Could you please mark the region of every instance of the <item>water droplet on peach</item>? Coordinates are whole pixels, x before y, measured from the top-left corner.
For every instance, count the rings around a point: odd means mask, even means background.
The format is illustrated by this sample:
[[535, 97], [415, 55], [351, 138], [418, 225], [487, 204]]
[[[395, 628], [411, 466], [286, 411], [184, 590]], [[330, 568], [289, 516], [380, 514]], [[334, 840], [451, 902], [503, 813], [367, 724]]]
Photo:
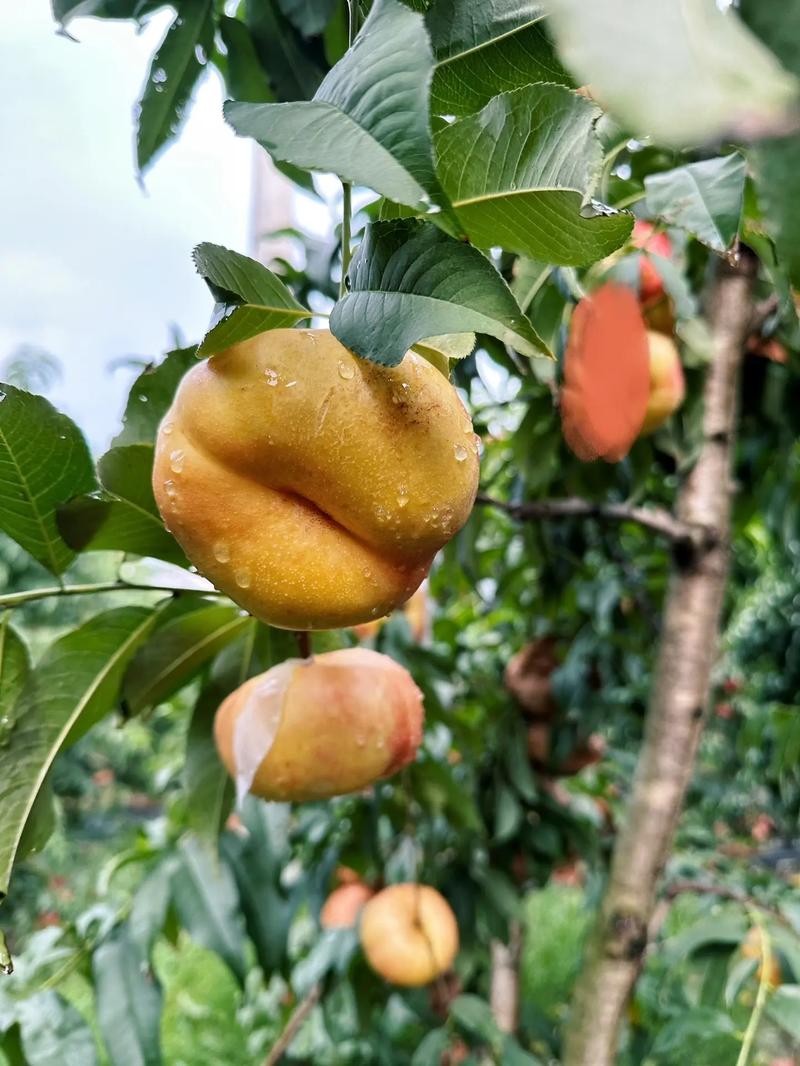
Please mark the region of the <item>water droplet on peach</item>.
[[458, 444], [454, 446], [454, 454], [456, 461], [461, 462], [465, 461], [468, 454], [466, 449], [462, 445]]
[[251, 575], [248, 569], [243, 567], [236, 570], [234, 574], [234, 578], [237, 585], [241, 588], [245, 589], [249, 587], [251, 583]]
[[164, 489], [166, 494], [168, 498], [173, 499], [177, 496], [177, 488], [173, 480], [169, 479], [164, 482]]
[[355, 368], [351, 363], [344, 360], [339, 360], [338, 365], [338, 372], [340, 377], [345, 380], [352, 380], [355, 374]]
[[230, 558], [230, 550], [228, 545], [221, 541], [213, 545], [213, 553], [216, 560], [223, 564], [229, 562]]
[[278, 372], [271, 368], [267, 368], [264, 373], [265, 379], [267, 385], [273, 387], [277, 386], [279, 379]]
[[185, 458], [185, 452], [181, 449], [176, 449], [170, 453], [170, 467], [173, 472], [177, 474], [181, 473], [183, 469]]

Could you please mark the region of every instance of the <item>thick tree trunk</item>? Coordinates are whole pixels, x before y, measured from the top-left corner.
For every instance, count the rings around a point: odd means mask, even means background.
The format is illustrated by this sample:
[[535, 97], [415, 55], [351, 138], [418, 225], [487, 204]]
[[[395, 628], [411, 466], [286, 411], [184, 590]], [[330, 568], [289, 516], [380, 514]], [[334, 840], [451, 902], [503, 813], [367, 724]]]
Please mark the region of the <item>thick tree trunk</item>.
[[677, 518], [707, 531], [704, 540], [687, 551], [678, 546], [666, 603], [654, 683], [627, 822], [616, 843], [608, 885], [577, 987], [565, 1040], [564, 1066], [611, 1066], [615, 1059], [622, 1016], [641, 966], [656, 896], [657, 882], [668, 854], [693, 768], [708, 699], [729, 561], [731, 466], [737, 416], [738, 372], [753, 312], [752, 294], [756, 265], [752, 255], [745, 249], [735, 266], [720, 262], [709, 308], [714, 350], [704, 389], [704, 440], [698, 460], [678, 499]]

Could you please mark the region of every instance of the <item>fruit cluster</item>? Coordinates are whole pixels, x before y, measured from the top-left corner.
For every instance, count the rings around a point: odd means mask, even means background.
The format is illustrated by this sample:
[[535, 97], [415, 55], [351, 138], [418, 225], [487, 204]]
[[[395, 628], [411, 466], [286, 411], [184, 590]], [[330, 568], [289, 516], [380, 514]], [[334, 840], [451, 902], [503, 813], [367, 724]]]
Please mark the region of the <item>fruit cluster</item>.
[[[198, 364], [184, 378], [158, 433], [153, 476], [154, 493], [163, 519], [197, 569], [253, 616], [272, 626], [299, 631], [361, 626], [361, 639], [373, 637], [387, 614], [408, 600], [407, 621], [420, 633], [425, 627], [424, 593], [414, 598], [437, 552], [467, 520], [478, 487], [478, 442], [469, 417], [454, 388], [440, 371], [412, 352], [392, 369], [358, 359], [325, 330], [281, 329], [260, 334]], [[242, 798], [248, 792], [268, 800], [309, 801], [363, 790], [412, 761], [422, 740], [423, 698], [409, 673], [387, 656], [362, 646], [284, 661], [245, 682], [226, 698], [216, 714], [214, 730], [218, 751]], [[368, 961], [388, 980], [407, 985], [425, 984], [451, 966], [459, 942], [455, 917], [436, 890], [422, 885], [392, 885], [368, 901], [363, 914], [362, 939]], [[360, 883], [343, 886], [330, 900], [322, 924], [337, 924], [344, 912], [352, 917], [372, 892]]]

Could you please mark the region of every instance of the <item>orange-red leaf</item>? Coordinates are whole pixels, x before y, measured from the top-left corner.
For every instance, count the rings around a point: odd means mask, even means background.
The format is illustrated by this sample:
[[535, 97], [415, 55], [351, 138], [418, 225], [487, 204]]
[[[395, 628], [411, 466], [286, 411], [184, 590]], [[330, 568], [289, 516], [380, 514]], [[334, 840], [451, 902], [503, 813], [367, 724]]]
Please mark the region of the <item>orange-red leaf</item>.
[[564, 362], [564, 382], [561, 392], [562, 429], [568, 446], [583, 461], [602, 458], [610, 462], [619, 461], [626, 455], [642, 428], [649, 397], [650, 377], [646, 327], [635, 295], [628, 287], [609, 282], [580, 301], [574, 311]]

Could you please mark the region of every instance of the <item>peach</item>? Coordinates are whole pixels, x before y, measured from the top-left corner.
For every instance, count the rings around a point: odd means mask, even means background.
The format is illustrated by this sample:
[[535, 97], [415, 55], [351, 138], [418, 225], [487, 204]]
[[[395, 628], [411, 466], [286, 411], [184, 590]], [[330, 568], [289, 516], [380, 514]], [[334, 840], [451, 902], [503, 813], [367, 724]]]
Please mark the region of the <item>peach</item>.
[[[644, 251], [653, 253], [664, 258], [669, 258], [672, 253], [672, 244], [668, 235], [662, 231], [657, 231], [651, 222], [644, 220], [637, 220], [634, 224], [632, 240], [635, 247]], [[640, 267], [640, 295], [643, 301], [647, 301], [662, 295], [664, 291], [661, 275], [656, 264], [648, 255], [641, 255]]]
[[328, 897], [321, 911], [320, 922], [324, 929], [341, 928], [352, 928], [357, 924], [359, 916], [365, 904], [374, 894], [371, 888], [361, 881], [344, 884], [334, 890]]
[[362, 946], [372, 969], [391, 983], [406, 987], [417, 987], [427, 984], [447, 971], [451, 966], [458, 950], [459, 938], [457, 922], [450, 906], [441, 894], [432, 887], [414, 883], [393, 884], [375, 895], [365, 906], [361, 918], [360, 934]]
[[214, 728], [216, 744], [223, 764], [236, 781], [239, 797], [248, 791], [261, 798], [286, 801], [314, 800], [359, 791], [378, 779], [391, 775], [413, 760], [422, 737], [423, 714], [422, 695], [408, 672], [388, 657], [363, 647], [332, 651], [306, 660], [290, 659], [245, 682], [225, 699], [216, 714]]
[[650, 434], [663, 425], [681, 405], [685, 396], [685, 380], [678, 350], [673, 340], [664, 334], [649, 330], [647, 334], [650, 374], [650, 392], [644, 421], [640, 435]]
[[283, 329], [264, 332], [200, 363], [186, 374], [158, 433], [152, 484], [161, 515], [195, 566], [222, 591], [261, 620], [278, 627], [300, 630], [346, 627], [383, 616], [407, 600], [426, 575], [436, 553], [466, 521], [474, 501], [478, 479], [478, 445], [468, 415], [450, 382], [423, 358], [410, 352], [397, 367], [388, 368], [357, 358], [325, 330]]

